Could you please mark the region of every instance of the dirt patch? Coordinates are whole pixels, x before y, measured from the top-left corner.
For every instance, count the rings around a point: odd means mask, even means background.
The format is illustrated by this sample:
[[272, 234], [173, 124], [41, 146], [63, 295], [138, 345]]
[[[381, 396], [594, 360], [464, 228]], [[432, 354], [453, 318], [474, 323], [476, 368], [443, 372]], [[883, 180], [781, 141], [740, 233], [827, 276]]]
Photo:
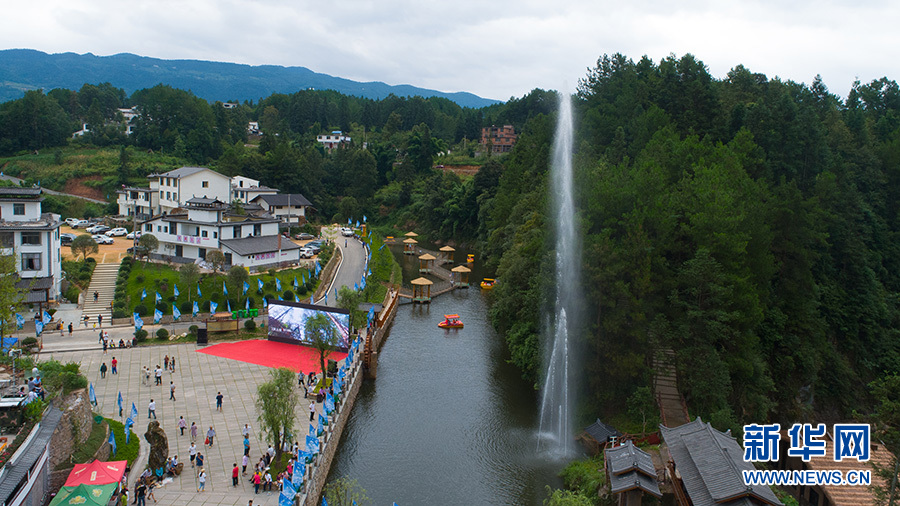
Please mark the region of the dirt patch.
[[450, 171], [462, 176], [462, 175], [471, 176], [477, 173], [481, 166], [477, 165], [445, 165], [442, 167], [440, 166], [436, 168], [440, 168], [445, 171]]
[[83, 183], [87, 181], [99, 181], [104, 178], [101, 176], [100, 175], [71, 179], [66, 182], [63, 192], [84, 197], [101, 200], [105, 200], [105, 195], [101, 189], [89, 186]]

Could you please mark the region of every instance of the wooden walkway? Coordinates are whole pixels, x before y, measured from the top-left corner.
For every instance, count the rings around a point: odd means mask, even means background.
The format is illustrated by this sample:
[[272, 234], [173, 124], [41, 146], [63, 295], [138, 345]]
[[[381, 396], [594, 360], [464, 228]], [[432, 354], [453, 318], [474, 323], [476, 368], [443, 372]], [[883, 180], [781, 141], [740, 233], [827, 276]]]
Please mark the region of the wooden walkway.
[[678, 389], [677, 382], [677, 376], [674, 351], [670, 349], [656, 350], [653, 360], [654, 378], [654, 390], [660, 411], [662, 424], [671, 428], [688, 423], [690, 419], [685, 401]]
[[[431, 268], [431, 275], [440, 279], [431, 286], [431, 298], [450, 292], [456, 288], [452, 284], [452, 273], [441, 265], [448, 263], [453, 261], [445, 259], [442, 252], [416, 247], [416, 257], [426, 254], [430, 254], [436, 258], [434, 264]], [[414, 295], [411, 288], [401, 287], [398, 292], [398, 296], [405, 299], [412, 299]]]

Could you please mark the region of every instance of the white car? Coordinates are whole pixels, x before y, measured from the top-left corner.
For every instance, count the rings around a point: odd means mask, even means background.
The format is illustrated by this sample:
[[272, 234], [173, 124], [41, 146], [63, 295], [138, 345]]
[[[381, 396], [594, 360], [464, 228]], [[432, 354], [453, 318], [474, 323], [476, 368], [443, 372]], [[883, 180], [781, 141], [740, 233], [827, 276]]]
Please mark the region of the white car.
[[70, 217], [65, 219], [65, 223], [71, 227], [75, 227], [79, 222], [84, 220], [82, 220], [77, 218]]
[[127, 229], [121, 227], [117, 227], [110, 230], [105, 233], [106, 236], [113, 237], [124, 236], [128, 233]]
[[96, 234], [91, 236], [97, 244], [114, 244], [114, 240], [112, 238], [105, 235], [100, 234]]
[[104, 233], [111, 228], [102, 224], [97, 224], [92, 226], [85, 229], [87, 233], [94, 234], [100, 234]]
[[130, 239], [132, 240], [136, 238], [140, 239], [141, 235], [141, 231], [134, 231], [132, 232], [131, 232], [126, 235], [126, 239]]
[[73, 229], [90, 227], [91, 223], [87, 220], [76, 220], [71, 226]]
[[341, 227], [341, 232], [342, 236], [348, 237], [352, 237], [354, 235], [354, 231], [350, 228], [346, 227]]
[[311, 258], [315, 255], [314, 251], [310, 248], [305, 247], [300, 249], [299, 254], [300, 258], [302, 258], [306, 259]]

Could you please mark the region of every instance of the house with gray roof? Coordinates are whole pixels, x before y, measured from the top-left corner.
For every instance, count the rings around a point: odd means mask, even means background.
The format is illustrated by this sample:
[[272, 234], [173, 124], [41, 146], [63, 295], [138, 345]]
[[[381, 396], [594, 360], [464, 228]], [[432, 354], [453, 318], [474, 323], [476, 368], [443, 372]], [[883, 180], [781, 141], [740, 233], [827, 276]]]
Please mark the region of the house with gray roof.
[[281, 219], [284, 223], [288, 223], [294, 225], [303, 225], [306, 221], [307, 212], [313, 205], [301, 194], [264, 194], [254, 198], [250, 202], [259, 205], [270, 214]]
[[41, 305], [46, 304], [49, 300], [58, 298], [61, 292], [62, 269], [60, 251], [61, 247], [59, 231], [60, 223], [60, 215], [42, 212], [43, 190], [38, 187], [0, 187], [0, 248], [4, 255], [16, 255], [16, 271], [21, 279], [20, 288], [27, 289], [26, 302]]
[[219, 199], [228, 205], [232, 200], [231, 178], [205, 167], [182, 167], [177, 169], [160, 174], [152, 174], [148, 176], [150, 190], [157, 193], [157, 214], [168, 214], [181, 207], [190, 199], [196, 197], [206, 197]]
[[743, 451], [735, 438], [712, 427], [710, 423], [704, 423], [699, 417], [692, 422], [673, 428], [659, 426], [671, 458], [667, 466], [679, 506], [782, 506], [770, 487], [759, 485], [745, 485], [741, 471], [755, 469], [752, 463], [743, 461]]
[[617, 506], [640, 506], [642, 493], [648, 493], [658, 498], [662, 497], [657, 481], [657, 474], [651, 455], [637, 447], [628, 439], [623, 445], [606, 448], [604, 461], [607, 478], [607, 482], [610, 487], [610, 493], [617, 496]]

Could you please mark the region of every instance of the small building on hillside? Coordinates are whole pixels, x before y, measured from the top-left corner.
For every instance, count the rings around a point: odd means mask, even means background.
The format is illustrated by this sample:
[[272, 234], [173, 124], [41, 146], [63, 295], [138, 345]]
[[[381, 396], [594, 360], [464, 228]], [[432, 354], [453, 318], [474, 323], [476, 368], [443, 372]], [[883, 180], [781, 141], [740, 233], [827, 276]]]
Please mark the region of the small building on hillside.
[[19, 284], [20, 288], [31, 289], [26, 295], [25, 303], [44, 304], [59, 297], [61, 290], [62, 270], [61, 265], [60, 216], [52, 213], [42, 213], [42, 188], [10, 187], [0, 187], [0, 247], [5, 255], [15, 255], [17, 271], [22, 280]]
[[783, 506], [769, 486], [757, 485], [745, 485], [741, 471], [755, 469], [752, 463], [743, 461], [744, 451], [730, 434], [719, 431], [698, 418], [692, 422], [673, 428], [659, 426], [671, 458], [667, 465], [667, 476], [671, 480], [678, 506]]
[[658, 498], [662, 498], [658, 483], [656, 470], [651, 455], [639, 448], [635, 447], [632, 441], [628, 440], [623, 445], [606, 447], [604, 462], [607, 479], [610, 489], [610, 493], [617, 497], [617, 506], [641, 506], [642, 496], [646, 492]]
[[504, 125], [501, 127], [493, 126], [482, 128], [481, 145], [487, 149], [489, 145], [492, 153], [506, 153], [510, 151], [517, 141], [517, 137], [513, 125]]
[[592, 455], [598, 455], [608, 444], [613, 443], [623, 435], [618, 430], [611, 426], [604, 423], [598, 418], [594, 423], [586, 427], [583, 433], [579, 435], [577, 439], [587, 448]]
[[158, 192], [158, 214], [168, 214], [181, 207], [189, 200], [196, 197], [217, 199], [229, 205], [232, 199], [231, 178], [205, 167], [183, 167], [161, 174], [152, 174], [148, 177], [150, 181], [150, 189]]
[[335, 149], [351, 142], [351, 138], [348, 136], [343, 134], [341, 130], [331, 131], [330, 134], [317, 135], [317, 142], [321, 143], [329, 153]]
[[149, 187], [123, 187], [117, 191], [118, 215], [143, 221], [150, 219], [157, 213], [159, 196], [159, 192], [151, 190]]
[[307, 212], [313, 205], [301, 194], [264, 194], [253, 198], [250, 202], [259, 205], [271, 215], [290, 225], [303, 225], [306, 221]]
[[244, 203], [248, 203], [260, 195], [273, 195], [278, 194], [279, 190], [261, 185], [259, 181], [243, 176], [235, 176], [231, 178], [232, 196], [232, 200], [239, 200]]

